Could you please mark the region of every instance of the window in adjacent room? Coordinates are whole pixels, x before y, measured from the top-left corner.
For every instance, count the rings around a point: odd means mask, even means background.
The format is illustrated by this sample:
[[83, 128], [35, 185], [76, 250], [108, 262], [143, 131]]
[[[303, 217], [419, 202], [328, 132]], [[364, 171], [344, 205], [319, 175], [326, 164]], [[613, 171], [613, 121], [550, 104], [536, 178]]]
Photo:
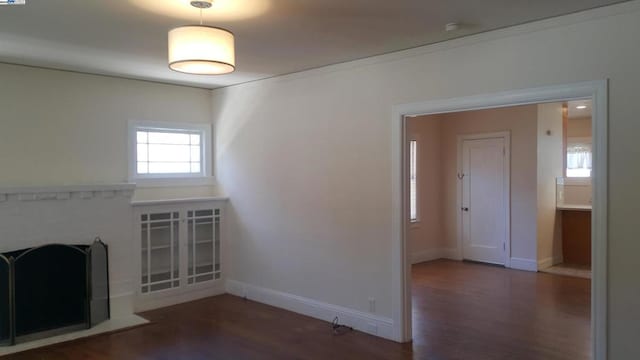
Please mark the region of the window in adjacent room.
[[210, 126], [205, 124], [173, 124], [154, 122], [135, 122], [130, 125], [131, 148], [130, 170], [133, 180], [171, 178], [203, 178], [210, 175]]
[[582, 178], [587, 178], [591, 177], [592, 167], [592, 101], [589, 99], [573, 100], [564, 104], [563, 109], [564, 136], [566, 169], [565, 176], [569, 178], [581, 177]]
[[417, 141], [412, 139], [409, 143], [409, 187], [410, 221], [413, 222], [418, 222], [417, 199]]
[[567, 177], [591, 177], [592, 159], [591, 143], [586, 142], [579, 142], [569, 143], [567, 146]]

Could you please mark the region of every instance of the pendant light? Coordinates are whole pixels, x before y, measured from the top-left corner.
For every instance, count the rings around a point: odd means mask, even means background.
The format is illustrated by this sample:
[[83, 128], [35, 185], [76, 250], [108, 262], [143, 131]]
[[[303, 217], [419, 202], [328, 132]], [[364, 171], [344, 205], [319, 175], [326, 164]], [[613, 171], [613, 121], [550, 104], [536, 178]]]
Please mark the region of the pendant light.
[[234, 35], [228, 30], [216, 27], [202, 25], [202, 10], [212, 7], [212, 0], [190, 1], [191, 6], [200, 9], [200, 25], [181, 26], [168, 31], [168, 61], [170, 69], [184, 73], [206, 75], [217, 75], [230, 73], [235, 70], [235, 60]]

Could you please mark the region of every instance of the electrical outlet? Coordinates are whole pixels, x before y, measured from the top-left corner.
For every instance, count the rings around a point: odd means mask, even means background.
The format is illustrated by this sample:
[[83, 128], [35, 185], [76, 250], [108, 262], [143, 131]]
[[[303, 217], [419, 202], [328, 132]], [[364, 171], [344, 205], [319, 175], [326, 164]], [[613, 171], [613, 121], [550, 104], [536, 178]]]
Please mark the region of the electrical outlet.
[[375, 313], [376, 311], [376, 302], [375, 298], [371, 297], [368, 298], [369, 304], [369, 312], [371, 313]]

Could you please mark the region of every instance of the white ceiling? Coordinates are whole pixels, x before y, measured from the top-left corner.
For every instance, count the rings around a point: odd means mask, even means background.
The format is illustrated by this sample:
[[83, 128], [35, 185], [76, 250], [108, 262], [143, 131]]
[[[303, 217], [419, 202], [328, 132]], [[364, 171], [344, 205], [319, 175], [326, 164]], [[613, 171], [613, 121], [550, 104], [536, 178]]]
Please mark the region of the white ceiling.
[[[213, 8], [205, 11], [205, 24], [227, 28], [236, 34], [237, 68], [233, 74], [218, 76], [185, 75], [169, 70], [166, 63], [167, 31], [173, 27], [198, 22], [198, 11], [191, 8], [186, 0], [26, 0], [26, 5], [0, 6], [0, 62], [14, 63], [212, 88], [245, 82], [400, 50], [476, 33], [620, 2], [621, 0], [325, 0], [216, 0]], [[443, 26], [450, 22], [459, 22], [464, 26], [458, 31], [446, 33]]]
[[[569, 119], [584, 118], [590, 118], [592, 111], [592, 100], [588, 99], [583, 100], [576, 100], [567, 102], [568, 114], [567, 114]], [[582, 109], [578, 109], [579, 106], [587, 106]]]

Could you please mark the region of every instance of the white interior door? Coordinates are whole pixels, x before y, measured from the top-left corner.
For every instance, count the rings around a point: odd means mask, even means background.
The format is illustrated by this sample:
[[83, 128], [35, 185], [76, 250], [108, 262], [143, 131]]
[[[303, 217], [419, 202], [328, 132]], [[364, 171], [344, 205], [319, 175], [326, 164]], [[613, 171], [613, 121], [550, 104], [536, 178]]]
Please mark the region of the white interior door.
[[495, 137], [493, 138], [463, 139], [462, 144], [462, 205], [460, 210], [462, 215], [462, 231], [463, 259], [505, 265], [508, 236], [507, 212], [508, 208], [508, 162], [505, 137]]

